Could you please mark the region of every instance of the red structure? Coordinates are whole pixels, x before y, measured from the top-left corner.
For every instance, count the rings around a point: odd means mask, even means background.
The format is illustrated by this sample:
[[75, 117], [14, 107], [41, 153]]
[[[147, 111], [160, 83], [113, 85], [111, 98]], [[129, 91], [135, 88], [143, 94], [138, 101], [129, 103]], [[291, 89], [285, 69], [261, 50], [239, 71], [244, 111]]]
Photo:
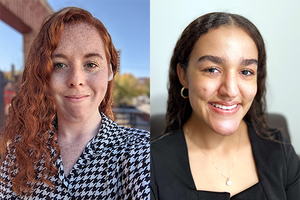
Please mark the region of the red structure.
[[[25, 64], [29, 51], [30, 47], [34, 37], [38, 31], [40, 27], [43, 22], [53, 11], [48, 4], [46, 0], [0, 0], [0, 19], [13, 28], [19, 32], [23, 34], [23, 42], [24, 60]], [[4, 113], [7, 114], [8, 106], [12, 97], [15, 93], [15, 89], [8, 88], [4, 88], [5, 84], [7, 87], [7, 80], [4, 80], [3, 72], [0, 72], [0, 130], [5, 118]], [[14, 70], [12, 70], [12, 74], [14, 74]]]
[[4, 102], [5, 106], [9, 104], [11, 100], [14, 96], [16, 93], [14, 90], [5, 89], [4, 92]]
[[15, 29], [19, 32], [23, 34], [24, 52], [24, 58], [26, 62], [27, 57], [30, 47], [32, 41], [40, 26], [46, 17], [50, 15], [53, 11], [46, 1], [47, 0], [0, 0], [0, 19]]

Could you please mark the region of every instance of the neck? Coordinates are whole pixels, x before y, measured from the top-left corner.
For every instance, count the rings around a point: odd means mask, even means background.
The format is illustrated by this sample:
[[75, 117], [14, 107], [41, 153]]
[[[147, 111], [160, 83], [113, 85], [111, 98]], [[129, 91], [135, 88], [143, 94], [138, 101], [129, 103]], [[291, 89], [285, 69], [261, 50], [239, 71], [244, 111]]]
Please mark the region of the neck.
[[233, 151], [235, 151], [238, 145], [240, 136], [247, 128], [247, 127], [246, 123], [242, 120], [236, 132], [228, 136], [224, 136], [217, 133], [212, 130], [205, 122], [201, 120], [193, 113], [186, 123], [184, 124], [183, 129], [186, 139], [190, 141], [189, 143], [193, 145], [196, 148], [200, 148], [208, 152], [212, 151], [216, 152], [225, 153]]
[[58, 140], [63, 139], [69, 141], [71, 141], [82, 138], [86, 138], [90, 139], [94, 137], [97, 134], [101, 124], [101, 116], [99, 112], [97, 111], [91, 116], [85, 119], [77, 120], [76, 121], [67, 119], [63, 116], [58, 113], [57, 115], [58, 121]]

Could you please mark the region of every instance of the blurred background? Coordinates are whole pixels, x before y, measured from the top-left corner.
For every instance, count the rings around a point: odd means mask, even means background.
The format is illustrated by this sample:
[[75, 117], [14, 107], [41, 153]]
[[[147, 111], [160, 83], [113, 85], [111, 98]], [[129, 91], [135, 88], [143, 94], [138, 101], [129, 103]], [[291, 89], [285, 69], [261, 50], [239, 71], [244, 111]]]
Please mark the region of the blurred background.
[[299, 128], [300, 118], [298, 114], [300, 113], [300, 91], [298, 87], [300, 84], [300, 67], [298, 62], [300, 41], [300, 26], [299, 22], [300, 16], [300, 1], [288, 0], [284, 1], [276, 0], [271, 1], [251, 0], [240, 1], [236, 0], [229, 0], [225, 1], [221, 0], [206, 1], [192, 0], [182, 0], [178, 1], [170, 0], [151, 0], [150, 5], [150, 36], [151, 44], [150, 57], [151, 69], [150, 73], [151, 81], [150, 87], [151, 99], [151, 116], [166, 112], [168, 72], [169, 64], [172, 53], [176, 43], [180, 35], [186, 26], [198, 17], [206, 13], [219, 11], [228, 12], [239, 14], [247, 18], [257, 26], [261, 33], [265, 41], [267, 54], [267, 69], [268, 73], [267, 82], [267, 99], [268, 113], [278, 113], [284, 116], [287, 120], [288, 127], [290, 134], [292, 143], [297, 153], [300, 154], [300, 133]]
[[100, 20], [107, 29], [111, 36], [114, 44], [120, 55], [120, 70], [115, 79], [115, 86], [114, 93], [115, 105], [114, 112], [117, 124], [149, 130], [150, 114], [150, 18], [150, 4], [149, 0], [0, 0], [0, 127], [3, 126], [4, 120], [8, 115], [9, 111], [9, 105], [11, 98], [15, 95], [18, 90], [24, 66], [32, 40], [46, 17], [64, 7], [73, 6], [82, 8], [89, 11], [92, 15]]

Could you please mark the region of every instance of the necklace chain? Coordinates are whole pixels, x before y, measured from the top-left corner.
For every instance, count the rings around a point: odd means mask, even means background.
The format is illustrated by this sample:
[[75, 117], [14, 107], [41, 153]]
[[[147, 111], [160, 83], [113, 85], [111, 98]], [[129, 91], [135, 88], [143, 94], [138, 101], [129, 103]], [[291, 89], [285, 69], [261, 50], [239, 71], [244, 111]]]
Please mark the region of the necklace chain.
[[[234, 157], [231, 169], [228, 177], [225, 176], [218, 168], [211, 157], [204, 152], [202, 148], [200, 148], [200, 149], [204, 155], [208, 157], [211, 162], [220, 175], [222, 175], [227, 181], [226, 180], [226, 185], [230, 186], [231, 184], [231, 182], [230, 177], [233, 171], [236, 158], [237, 155], [240, 147], [240, 135], [242, 134], [239, 134], [239, 141], [237, 150], [234, 156]], [[188, 132], [188, 128], [186, 128], [186, 132]]]

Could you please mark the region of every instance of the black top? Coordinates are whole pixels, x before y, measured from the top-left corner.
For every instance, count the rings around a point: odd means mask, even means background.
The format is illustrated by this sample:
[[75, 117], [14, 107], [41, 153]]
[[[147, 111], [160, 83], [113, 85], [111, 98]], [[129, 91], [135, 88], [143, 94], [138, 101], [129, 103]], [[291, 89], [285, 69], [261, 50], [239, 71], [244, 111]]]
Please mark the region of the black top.
[[[300, 162], [292, 146], [278, 142], [275, 142], [261, 138], [255, 133], [252, 125], [248, 123], [248, 128], [251, 144], [260, 182], [245, 190], [233, 196], [231, 200], [249, 200], [247, 199], [263, 200], [267, 199], [272, 200], [300, 200]], [[151, 193], [151, 200], [159, 199], [164, 200], [195, 200], [199, 199], [204, 200], [209, 200], [213, 199], [220, 200], [229, 200], [231, 195], [227, 192], [223, 192], [197, 191], [192, 176], [189, 165], [187, 147], [184, 136], [182, 129], [168, 135], [165, 135], [151, 144], [151, 181], [150, 185]], [[276, 140], [283, 141], [282, 134], [276, 133]]]

